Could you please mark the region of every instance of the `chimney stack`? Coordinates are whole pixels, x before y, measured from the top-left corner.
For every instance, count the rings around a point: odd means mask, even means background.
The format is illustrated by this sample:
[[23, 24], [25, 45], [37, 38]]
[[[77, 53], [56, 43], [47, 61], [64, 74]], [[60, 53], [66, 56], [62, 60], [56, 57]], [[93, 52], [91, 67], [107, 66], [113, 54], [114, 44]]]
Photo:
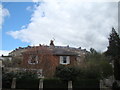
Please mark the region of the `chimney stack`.
[[50, 47], [54, 47], [55, 45], [54, 46], [54, 41], [52, 39], [50, 42]]

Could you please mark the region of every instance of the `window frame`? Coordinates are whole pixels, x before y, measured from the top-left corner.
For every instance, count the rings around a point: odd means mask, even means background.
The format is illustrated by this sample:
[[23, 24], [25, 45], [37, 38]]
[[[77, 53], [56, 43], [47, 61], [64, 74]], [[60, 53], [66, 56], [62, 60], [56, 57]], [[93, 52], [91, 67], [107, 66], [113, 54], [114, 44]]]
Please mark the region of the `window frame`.
[[[70, 56], [60, 56], [60, 64], [65, 65], [71, 64], [70, 63]], [[66, 63], [64, 63], [64, 57], [66, 57]]]

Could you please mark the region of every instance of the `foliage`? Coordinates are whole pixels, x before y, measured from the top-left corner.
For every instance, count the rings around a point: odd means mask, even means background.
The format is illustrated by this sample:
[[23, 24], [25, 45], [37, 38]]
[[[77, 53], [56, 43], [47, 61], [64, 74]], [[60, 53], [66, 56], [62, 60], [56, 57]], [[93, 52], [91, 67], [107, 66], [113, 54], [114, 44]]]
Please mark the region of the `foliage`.
[[10, 88], [11, 86], [12, 80], [15, 76], [16, 78], [16, 74], [12, 72], [8, 73], [2, 73], [2, 87], [5, 88]]
[[112, 30], [112, 31], [109, 38], [109, 44], [107, 52], [106, 50], [106, 55], [111, 57], [114, 63], [114, 76], [116, 80], [120, 80], [120, 38], [118, 34], [117, 33], [113, 27]]
[[62, 80], [66, 80], [66, 81], [70, 80], [74, 81], [72, 80], [83, 79], [97, 79], [106, 78], [112, 75], [113, 73], [112, 66], [113, 65], [109, 64], [108, 58], [104, 56], [106, 55], [99, 53], [93, 49], [93, 52], [92, 52], [87, 56], [86, 61], [84, 66], [79, 68], [77, 67], [65, 66], [61, 65], [56, 68], [56, 77], [58, 77], [62, 79]]
[[[88, 89], [92, 90], [91, 89], [95, 90], [93, 89], [99, 90], [99, 80], [95, 79], [77, 79], [79, 80], [75, 80], [73, 83], [73, 90], [82, 90], [86, 89], [84, 90], [90, 90]], [[79, 89], [79, 88], [80, 88], [81, 89]]]
[[38, 79], [38, 77], [36, 73], [31, 71], [24, 71], [16, 73], [16, 78], [20, 80], [23, 80], [21, 79], [25, 80]]
[[80, 71], [78, 68], [70, 66], [65, 66], [61, 65], [56, 68], [55, 76], [61, 78], [63, 80], [68, 81], [73, 80], [79, 75]]
[[120, 90], [120, 87], [116, 81], [114, 83], [113, 81], [112, 90]]
[[[24, 84], [24, 80], [26, 82], [37, 80], [38, 78], [36, 73], [29, 71], [25, 71], [21, 72], [6, 72], [8, 73], [4, 72], [3, 74], [2, 77], [2, 84], [3, 82], [2, 86], [3, 84], [3, 88], [10, 88], [11, 86], [12, 80], [13, 78], [17, 78], [17, 81], [20, 82], [22, 81]], [[19, 87], [19, 86], [18, 85], [18, 87]]]
[[47, 78], [45, 79], [44, 80], [44, 88], [43, 86], [44, 89], [53, 88], [61, 88], [62, 90], [66, 88], [67, 90], [67, 83], [69, 83], [61, 80], [62, 79], [56, 78]]
[[94, 50], [94, 54], [92, 51], [86, 58], [86, 64], [85, 68], [84, 68], [87, 73], [89, 72], [90, 75], [93, 75], [94, 78], [96, 73], [96, 79], [97, 77], [100, 78], [104, 78], [108, 77], [113, 74], [112, 65], [110, 65], [108, 59], [104, 54], [98, 53], [98, 52]]
[[90, 52], [93, 54], [96, 54], [97, 52], [94, 48], [90, 48]]
[[116, 80], [120, 80], [120, 58], [116, 58], [118, 59], [114, 59], [114, 76]]
[[86, 69], [82, 69], [82, 77], [81, 75], [77, 78], [81, 80], [82, 79], [99, 79], [100, 77], [100, 72], [99, 72], [94, 68], [84, 68]]
[[110, 34], [109, 40], [109, 44], [108, 49], [106, 53], [107, 55], [113, 57], [111, 58], [118, 57], [120, 54], [120, 38], [118, 34], [117, 33], [114, 28], [112, 28], [112, 32]]

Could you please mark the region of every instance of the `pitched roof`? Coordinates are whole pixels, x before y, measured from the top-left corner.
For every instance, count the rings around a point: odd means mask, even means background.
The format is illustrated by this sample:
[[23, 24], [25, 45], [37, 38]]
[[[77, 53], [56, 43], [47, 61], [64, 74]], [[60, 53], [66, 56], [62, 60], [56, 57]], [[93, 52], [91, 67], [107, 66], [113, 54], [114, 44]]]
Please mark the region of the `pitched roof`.
[[77, 53], [63, 49], [59, 48], [54, 48], [52, 51], [54, 55], [65, 55], [72, 56], [76, 56], [77, 54]]

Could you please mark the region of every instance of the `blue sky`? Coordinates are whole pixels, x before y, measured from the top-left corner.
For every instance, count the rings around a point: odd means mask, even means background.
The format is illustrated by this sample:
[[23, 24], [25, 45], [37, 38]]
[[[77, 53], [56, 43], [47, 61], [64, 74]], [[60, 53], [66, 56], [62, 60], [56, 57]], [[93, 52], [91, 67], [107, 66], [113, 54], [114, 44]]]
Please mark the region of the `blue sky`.
[[21, 29], [21, 27], [29, 23], [30, 22], [31, 14], [32, 16], [32, 11], [27, 10], [27, 7], [32, 6], [35, 4], [31, 2], [23, 2], [25, 3], [19, 2], [8, 2], [6, 3], [1, 4], [5, 7], [3, 8], [5, 8], [9, 11], [10, 15], [11, 16], [5, 17], [5, 18], [2, 28], [2, 38], [3, 36], [2, 40], [3, 38], [2, 43], [2, 49], [5, 50], [12, 50], [20, 46], [23, 47], [21, 46], [25, 46], [29, 45], [29, 43], [23, 42], [22, 41], [18, 39], [14, 39], [14, 38], [7, 34], [7, 32], [12, 30], [12, 31]]
[[110, 32], [113, 26], [117, 31], [118, 19], [118, 3], [116, 2], [99, 2], [101, 3], [95, 2], [81, 2], [81, 0], [76, 0], [78, 1], [72, 0], [42, 0], [43, 1], [42, 3], [24, 2], [11, 2], [3, 3], [3, 7], [7, 13], [4, 18], [4, 20], [2, 30], [2, 36], [3, 34], [2, 43], [2, 50], [7, 50], [5, 51], [13, 50], [16, 48], [20, 47], [24, 47], [30, 45], [37, 45], [42, 44], [49, 45], [50, 40], [54, 38], [55, 40], [55, 45], [62, 46], [66, 46], [68, 45], [72, 47], [80, 47], [84, 48], [88, 50], [91, 48], [97, 49], [95, 50], [100, 51], [104, 51], [107, 49], [108, 43], [108, 37]]

